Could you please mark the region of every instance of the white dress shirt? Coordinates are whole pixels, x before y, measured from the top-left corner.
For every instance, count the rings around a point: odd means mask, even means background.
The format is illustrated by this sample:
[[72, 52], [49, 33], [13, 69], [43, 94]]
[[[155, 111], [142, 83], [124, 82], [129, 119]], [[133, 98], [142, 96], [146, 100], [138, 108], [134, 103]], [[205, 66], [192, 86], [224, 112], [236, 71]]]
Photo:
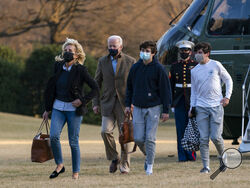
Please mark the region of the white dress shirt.
[[229, 99], [230, 99], [232, 93], [233, 85], [232, 78], [220, 62], [213, 60], [210, 59], [206, 64], [199, 64], [192, 69], [191, 72], [191, 85], [192, 83], [191, 92], [191, 108], [194, 107], [198, 106], [203, 107], [212, 107], [219, 106], [221, 101], [223, 97], [222, 92], [222, 84], [225, 83], [226, 87], [226, 92], [225, 97]]

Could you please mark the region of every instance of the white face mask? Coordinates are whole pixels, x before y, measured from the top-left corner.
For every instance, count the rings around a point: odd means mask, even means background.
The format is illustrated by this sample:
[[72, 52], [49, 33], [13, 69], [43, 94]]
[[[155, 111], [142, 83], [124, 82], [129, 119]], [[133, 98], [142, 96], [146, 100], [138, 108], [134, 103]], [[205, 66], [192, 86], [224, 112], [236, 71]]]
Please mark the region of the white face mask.
[[144, 52], [140, 51], [140, 57], [141, 59], [146, 61], [150, 59], [151, 57], [151, 53], [149, 52]]
[[195, 54], [195, 59], [198, 63], [202, 63], [204, 60], [203, 54]]

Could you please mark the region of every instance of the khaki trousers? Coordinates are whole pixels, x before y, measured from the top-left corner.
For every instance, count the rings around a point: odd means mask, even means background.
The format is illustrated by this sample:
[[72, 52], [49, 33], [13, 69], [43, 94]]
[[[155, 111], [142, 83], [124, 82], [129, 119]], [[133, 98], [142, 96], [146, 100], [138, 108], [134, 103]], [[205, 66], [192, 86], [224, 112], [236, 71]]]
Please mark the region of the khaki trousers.
[[[120, 126], [122, 122], [123, 122], [125, 117], [124, 112], [122, 108], [118, 99], [116, 99], [115, 105], [114, 105], [112, 113], [110, 116], [102, 116], [102, 126], [101, 133], [104, 143], [106, 152], [106, 156], [108, 160], [114, 160], [119, 158], [118, 153], [116, 149], [116, 145], [115, 140], [113, 134], [113, 132], [115, 128], [115, 124], [116, 122], [120, 131]], [[130, 160], [130, 156], [121, 150], [121, 158], [120, 171], [123, 172], [129, 172]], [[126, 151], [131, 150], [132, 146], [130, 143], [125, 145], [125, 149]]]

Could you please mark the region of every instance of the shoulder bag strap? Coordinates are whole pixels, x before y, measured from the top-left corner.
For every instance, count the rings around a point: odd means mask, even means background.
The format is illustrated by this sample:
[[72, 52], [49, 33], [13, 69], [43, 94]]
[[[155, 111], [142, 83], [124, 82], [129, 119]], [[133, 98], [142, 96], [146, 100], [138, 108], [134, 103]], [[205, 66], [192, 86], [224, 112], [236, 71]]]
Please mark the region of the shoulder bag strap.
[[45, 124], [47, 135], [49, 135], [50, 131], [50, 126], [48, 120], [47, 121], [46, 119]]
[[132, 151], [131, 152], [127, 152], [127, 154], [128, 154], [132, 153], [136, 151], [137, 145], [138, 144], [134, 143], [134, 146]]
[[42, 133], [42, 130], [45, 124], [47, 134], [49, 134], [50, 127], [49, 124], [48, 120], [43, 120], [37, 132], [37, 135]]
[[43, 120], [37, 132], [37, 136], [39, 134], [41, 134], [43, 127], [45, 123], [45, 120]]

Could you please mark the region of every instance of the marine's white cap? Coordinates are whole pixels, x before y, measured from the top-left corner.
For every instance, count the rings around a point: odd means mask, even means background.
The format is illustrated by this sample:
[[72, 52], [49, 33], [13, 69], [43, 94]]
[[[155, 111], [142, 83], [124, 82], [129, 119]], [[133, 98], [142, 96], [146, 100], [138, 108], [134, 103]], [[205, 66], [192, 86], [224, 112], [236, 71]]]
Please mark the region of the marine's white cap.
[[184, 40], [182, 40], [178, 42], [177, 41], [176, 46], [179, 48], [187, 48], [192, 49], [194, 45], [194, 43], [190, 41]]

